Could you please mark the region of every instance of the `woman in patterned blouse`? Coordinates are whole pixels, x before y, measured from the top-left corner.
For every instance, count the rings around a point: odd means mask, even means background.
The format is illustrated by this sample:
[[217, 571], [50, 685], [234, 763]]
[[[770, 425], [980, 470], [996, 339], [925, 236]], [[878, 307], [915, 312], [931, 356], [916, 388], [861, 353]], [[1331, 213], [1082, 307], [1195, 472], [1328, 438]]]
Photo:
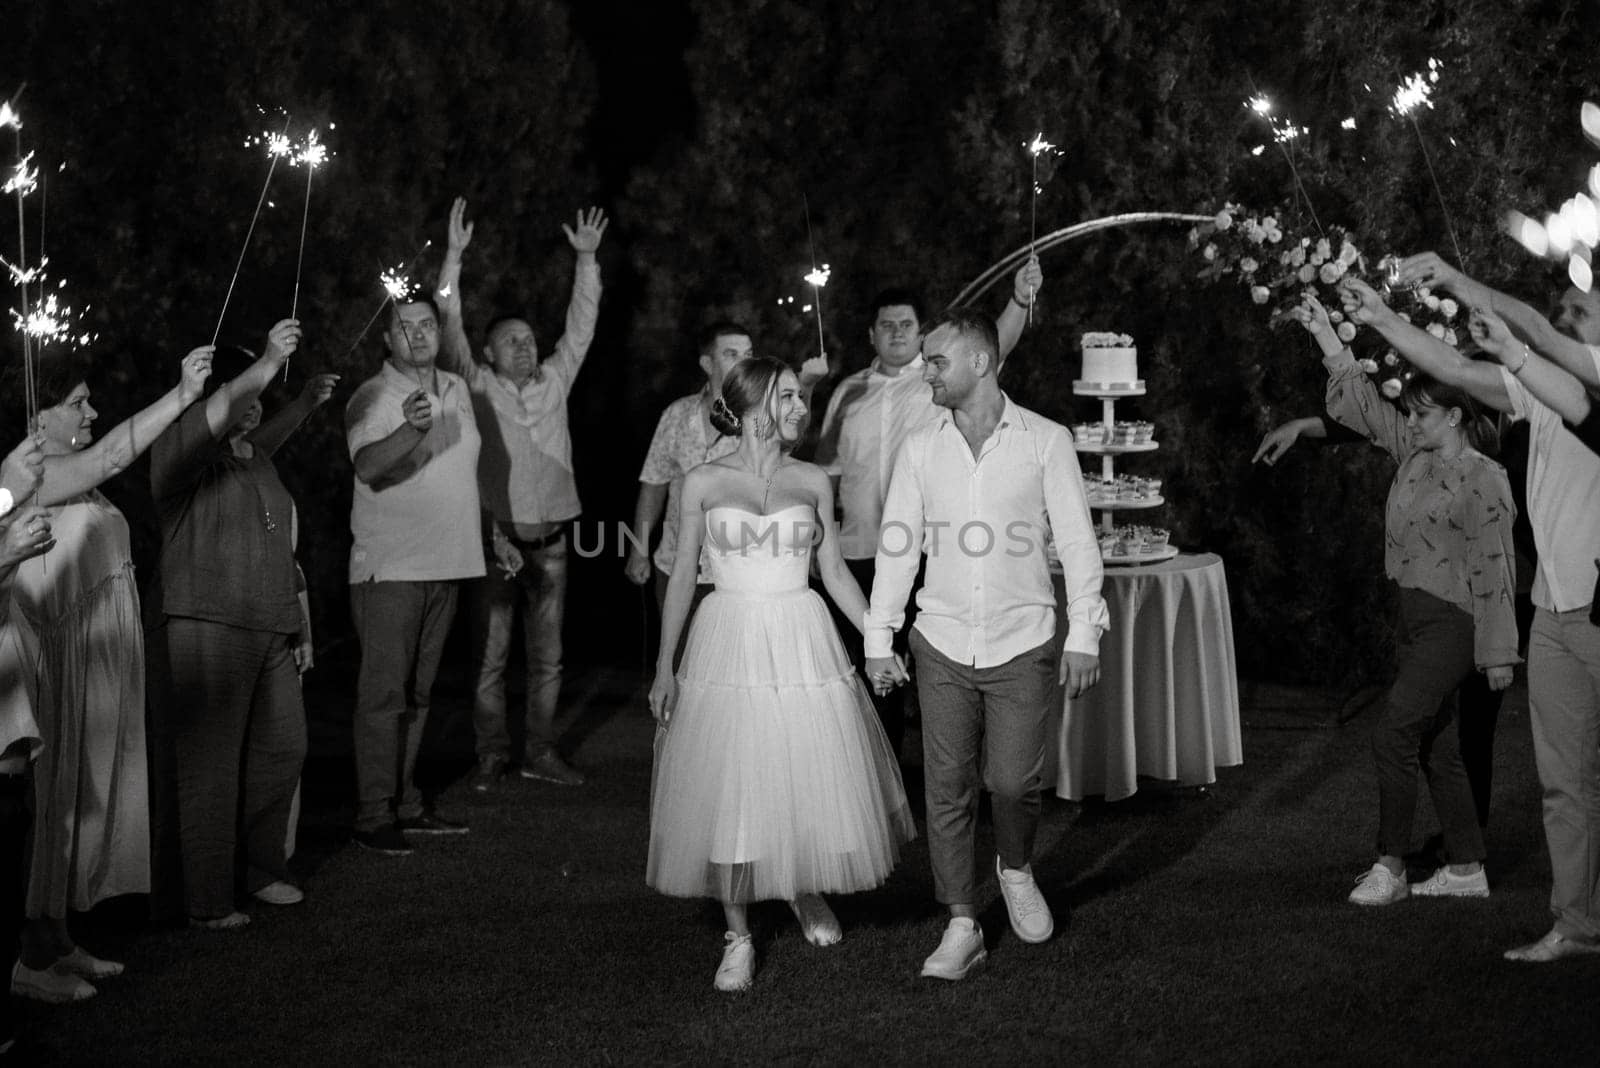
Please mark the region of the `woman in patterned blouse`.
[[[1327, 414], [1392, 455], [1399, 465], [1388, 495], [1385, 526], [1385, 570], [1400, 587], [1400, 619], [1397, 634], [1397, 673], [1372, 739], [1379, 789], [1378, 859], [1360, 879], [1348, 900], [1358, 905], [1388, 905], [1410, 896], [1487, 897], [1482, 835], [1458, 745], [1454, 691], [1476, 671], [1484, 672], [1490, 689], [1505, 690], [1518, 663], [1512, 528], [1516, 512], [1505, 470], [1484, 453], [1494, 447], [1494, 425], [1464, 391], [1420, 374], [1407, 381], [1398, 408], [1385, 400], [1334, 331], [1324, 309], [1309, 295], [1295, 314], [1320, 346], [1328, 372]], [[1403, 856], [1411, 846], [1418, 766], [1425, 776], [1443, 832], [1447, 861], [1423, 882], [1407, 885]]]

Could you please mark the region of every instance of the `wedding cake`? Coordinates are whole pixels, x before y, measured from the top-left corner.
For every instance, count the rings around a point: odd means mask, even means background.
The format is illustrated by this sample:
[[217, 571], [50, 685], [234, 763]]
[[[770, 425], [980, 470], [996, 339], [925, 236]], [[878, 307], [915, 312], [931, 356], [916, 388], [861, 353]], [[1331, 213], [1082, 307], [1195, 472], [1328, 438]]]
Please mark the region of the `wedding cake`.
[[1075, 388], [1110, 391], [1142, 391], [1145, 385], [1138, 377], [1137, 348], [1132, 338], [1124, 333], [1084, 333], [1081, 338], [1082, 364], [1082, 377], [1074, 383]]

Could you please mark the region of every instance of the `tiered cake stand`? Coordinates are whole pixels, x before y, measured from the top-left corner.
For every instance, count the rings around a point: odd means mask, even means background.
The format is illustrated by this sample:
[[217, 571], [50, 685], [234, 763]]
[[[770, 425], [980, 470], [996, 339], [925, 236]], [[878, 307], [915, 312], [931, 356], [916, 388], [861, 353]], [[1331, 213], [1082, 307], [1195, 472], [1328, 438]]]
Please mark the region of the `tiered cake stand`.
[[[1123, 385], [1094, 383], [1077, 380], [1073, 384], [1074, 395], [1098, 398], [1102, 401], [1102, 424], [1109, 436], [1115, 426], [1115, 406], [1117, 399], [1145, 395], [1144, 381]], [[1080, 453], [1101, 456], [1101, 481], [1115, 480], [1115, 457], [1123, 454], [1152, 452], [1158, 450], [1159, 444], [1154, 441], [1131, 444], [1112, 444], [1108, 442], [1082, 442], [1075, 439], [1075, 448]], [[1089, 492], [1089, 506], [1101, 513], [1101, 529], [1104, 534], [1115, 533], [1115, 515], [1120, 511], [1149, 509], [1161, 506], [1165, 503], [1161, 496], [1156, 495], [1140, 499], [1105, 499], [1096, 492]], [[1170, 542], [1154, 551], [1127, 554], [1103, 552], [1103, 560], [1105, 564], [1126, 565], [1150, 564], [1172, 559], [1180, 553]]]

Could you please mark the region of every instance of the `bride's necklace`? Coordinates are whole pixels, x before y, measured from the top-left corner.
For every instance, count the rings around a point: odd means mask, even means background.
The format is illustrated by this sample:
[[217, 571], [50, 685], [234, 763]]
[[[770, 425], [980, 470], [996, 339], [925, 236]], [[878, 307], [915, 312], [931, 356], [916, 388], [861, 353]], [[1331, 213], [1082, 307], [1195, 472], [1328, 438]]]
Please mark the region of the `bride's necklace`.
[[[784, 461], [781, 457], [773, 467], [771, 471], [764, 479], [763, 490], [759, 512], [763, 516], [767, 514], [767, 507], [773, 482], [777, 473], [784, 465]], [[750, 470], [751, 474], [758, 475], [758, 471]]]

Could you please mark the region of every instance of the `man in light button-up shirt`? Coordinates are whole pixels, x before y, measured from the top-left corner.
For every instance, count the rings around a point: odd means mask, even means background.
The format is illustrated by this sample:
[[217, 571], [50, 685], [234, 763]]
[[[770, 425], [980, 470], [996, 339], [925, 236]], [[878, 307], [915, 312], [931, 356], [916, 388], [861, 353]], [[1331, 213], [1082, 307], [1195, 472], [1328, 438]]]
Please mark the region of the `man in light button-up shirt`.
[[458, 198], [451, 211], [447, 252], [439, 281], [439, 303], [445, 326], [440, 362], [467, 379], [484, 441], [477, 471], [486, 541], [496, 566], [469, 590], [478, 660], [474, 720], [479, 768], [472, 785], [479, 792], [493, 789], [509, 760], [510, 737], [506, 724], [505, 672], [517, 610], [523, 610], [526, 671], [522, 776], [563, 785], [581, 785], [585, 778], [558, 753], [554, 726], [562, 679], [562, 631], [568, 555], [566, 527], [581, 511], [573, 470], [567, 401], [594, 336], [601, 288], [596, 252], [607, 224], [603, 212], [591, 208], [563, 230], [577, 257], [564, 331], [548, 359], [541, 362], [533, 328], [522, 318], [504, 317], [489, 325], [482, 364], [472, 358], [461, 317], [460, 258], [471, 237], [472, 225], [464, 220], [465, 202]]
[[[986, 957], [976, 919], [975, 825], [980, 781], [991, 792], [997, 871], [1014, 931], [1025, 941], [1042, 942], [1053, 933], [1053, 919], [1031, 875], [1030, 860], [1038, 819], [1053, 686], [1059, 680], [1076, 697], [1099, 681], [1098, 642], [1109, 620], [1101, 591], [1103, 568], [1071, 436], [1065, 428], [1013, 403], [996, 381], [998, 342], [992, 322], [974, 313], [953, 312], [925, 339], [926, 378], [945, 413], [907, 438], [896, 460], [885, 504], [865, 633], [868, 676], [876, 683], [905, 678], [891, 647], [922, 554], [927, 568], [911, 638], [922, 710], [928, 835], [937, 899], [948, 906], [952, 918], [938, 949], [924, 964], [923, 976], [960, 980]], [[1051, 536], [1064, 571], [1069, 631], [1061, 645], [1055, 634], [1055, 600], [1044, 546]]]

